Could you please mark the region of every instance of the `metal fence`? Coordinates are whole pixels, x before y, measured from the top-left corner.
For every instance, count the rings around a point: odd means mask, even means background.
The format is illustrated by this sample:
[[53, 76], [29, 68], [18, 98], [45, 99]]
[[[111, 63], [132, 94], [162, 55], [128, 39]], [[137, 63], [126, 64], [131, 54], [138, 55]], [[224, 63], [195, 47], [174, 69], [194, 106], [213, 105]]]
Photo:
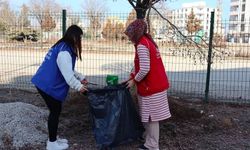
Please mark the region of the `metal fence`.
[[[27, 18], [29, 23], [25, 25], [18, 22], [13, 22], [0, 31], [0, 71], [0, 88], [35, 89], [30, 81], [31, 78], [41, 63], [48, 49], [61, 37], [65, 28], [72, 24], [77, 24], [82, 28], [84, 33], [82, 41], [83, 52], [82, 54], [83, 60], [77, 62], [76, 70], [86, 75], [89, 81], [96, 83], [102, 86], [106, 85], [105, 79], [108, 74], [114, 75], [118, 75], [120, 81], [127, 79], [131, 69], [133, 67], [134, 49], [133, 45], [129, 42], [123, 34], [124, 28], [129, 21], [128, 14], [114, 14], [106, 13], [102, 14], [74, 13], [65, 13], [41, 14], [47, 21], [40, 23], [35, 14], [29, 14]], [[159, 46], [160, 50], [171, 85], [169, 91], [169, 95], [189, 98], [195, 98], [204, 99], [207, 93], [209, 100], [225, 102], [250, 103], [250, 59], [249, 22], [245, 22], [245, 28], [248, 34], [244, 34], [244, 40], [240, 40], [242, 36], [237, 30], [230, 30], [230, 21], [222, 21], [218, 24], [214, 26], [214, 32], [211, 50], [211, 64], [208, 60], [209, 45], [204, 44], [209, 42], [209, 31], [201, 37], [205, 40], [204, 41], [191, 37], [193, 44], [186, 42], [184, 37], [182, 37], [172, 30], [166, 22], [158, 16], [153, 16], [151, 22], [151, 30], [154, 37]], [[208, 65], [211, 65], [210, 70]], [[180, 30], [182, 28], [177, 26]]]

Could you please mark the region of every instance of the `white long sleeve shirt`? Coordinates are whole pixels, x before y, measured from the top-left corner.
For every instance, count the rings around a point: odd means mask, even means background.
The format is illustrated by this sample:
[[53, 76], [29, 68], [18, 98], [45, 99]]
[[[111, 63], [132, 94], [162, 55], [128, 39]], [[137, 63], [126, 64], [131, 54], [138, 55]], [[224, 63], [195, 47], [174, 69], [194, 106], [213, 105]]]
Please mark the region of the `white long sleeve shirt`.
[[83, 84], [82, 86], [81, 82], [84, 78], [85, 80], [85, 76], [84, 76], [80, 73], [77, 72], [72, 69], [72, 58], [69, 53], [68, 51], [60, 51], [57, 58], [57, 63], [58, 67], [67, 83], [70, 87], [78, 91], [82, 88]]

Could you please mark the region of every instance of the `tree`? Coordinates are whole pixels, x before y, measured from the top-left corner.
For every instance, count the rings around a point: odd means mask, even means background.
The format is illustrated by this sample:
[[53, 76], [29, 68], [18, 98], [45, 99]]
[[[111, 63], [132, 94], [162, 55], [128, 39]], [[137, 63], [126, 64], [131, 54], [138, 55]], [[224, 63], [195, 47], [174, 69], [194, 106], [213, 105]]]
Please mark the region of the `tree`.
[[[128, 0], [128, 1], [134, 9], [136, 12], [136, 18], [139, 19], [146, 19], [148, 23], [149, 26], [150, 24], [150, 16], [151, 9], [155, 11], [162, 19], [166, 21], [167, 26], [165, 26], [171, 30], [172, 31], [168, 31], [168, 34], [173, 34], [169, 37], [172, 37], [173, 42], [176, 43], [175, 45], [178, 47], [183, 47], [185, 44], [188, 48], [188, 49], [184, 51], [192, 58], [196, 59], [196, 54], [198, 54], [200, 59], [205, 60], [207, 53], [207, 52], [203, 50], [208, 48], [208, 43], [201, 37], [200, 37], [202, 42], [200, 43], [206, 43], [204, 44], [200, 44], [196, 42], [195, 42], [193, 38], [182, 33], [179, 28], [174, 25], [171, 21], [171, 17], [169, 18], [167, 17], [158, 10], [155, 6], [158, 2], [171, 1], [173, 0]], [[213, 58], [217, 57], [218, 58], [222, 58], [223, 53], [221, 51], [214, 49]], [[193, 32], [201, 28], [199, 22], [196, 18], [196, 20], [194, 20], [195, 24], [195, 29], [191, 28], [189, 24], [189, 27], [193, 30], [189, 32]], [[177, 43], [173, 40], [175, 40], [178, 39]], [[180, 44], [178, 45], [176, 45], [176, 44]], [[150, 29], [149, 32], [150, 34]]]
[[[136, 11], [133, 9], [132, 9], [128, 16], [128, 17], [125, 24], [126, 27], [133, 21], [136, 19]], [[149, 21], [148, 20], [149, 31], [152, 31], [150, 32], [153, 37], [155, 33], [155, 30]], [[156, 17], [156, 15], [154, 12], [150, 17], [149, 16], [150, 20], [156, 19], [155, 15]]]
[[132, 9], [128, 16], [125, 26], [128, 26], [132, 21], [136, 19], [136, 11], [133, 9]]
[[[167, 18], [163, 17], [169, 13], [169, 11], [166, 6], [165, 1], [172, 1], [170, 0], [128, 0], [128, 1], [134, 9], [136, 18], [138, 19], [142, 19], [146, 18], [147, 23], [149, 27], [148, 28], [148, 32], [152, 34], [153, 36], [155, 33], [155, 29], [151, 27], [151, 25], [150, 20], [154, 19], [154, 16], [158, 15], [169, 23], [170, 24], [165, 26], [169, 28], [171, 27], [177, 29]], [[135, 15], [134, 14], [134, 12], [133, 11], [131, 15]], [[128, 20], [131, 20], [131, 18], [128, 18]], [[126, 25], [127, 26], [129, 22], [127, 22]], [[149, 16], [152, 14], [153, 14], [151, 17]], [[161, 13], [159, 12], [160, 10], [161, 12]], [[150, 10], [152, 9], [153, 11]], [[163, 12], [163, 16], [162, 14]], [[135, 16], [131, 16], [133, 17]], [[159, 8], [156, 8], [157, 7]]]
[[124, 24], [120, 22], [116, 22], [115, 27], [116, 31], [115, 29], [115, 36], [116, 40], [121, 39], [121, 40], [124, 39], [124, 32], [123, 34], [124, 30]]
[[104, 13], [106, 9], [105, 3], [103, 1], [95, 0], [86, 0], [82, 7], [87, 14], [87, 18], [89, 19], [89, 29], [88, 27], [91, 37], [97, 37], [100, 32], [102, 20], [104, 17]]
[[28, 28], [26, 27], [30, 26], [30, 20], [28, 18], [29, 9], [24, 3], [21, 7], [21, 11], [18, 18], [18, 24], [23, 32], [23, 28]]
[[[1, 19], [0, 20], [0, 32], [3, 31], [5, 31], [5, 26]], [[0, 0], [0, 11], [2, 8], [2, 4], [4, 3]], [[3, 17], [1, 16], [0, 14], [1, 18]], [[2, 13], [1, 12], [1, 14], [2, 14]]]
[[[146, 15], [147, 10], [149, 14], [151, 8], [156, 4], [159, 2], [164, 1], [168, 1], [166, 0], [128, 0], [128, 1], [134, 9], [136, 11], [136, 15], [137, 19], [143, 19], [147, 16]], [[170, 1], [172, 0], [168, 0]]]
[[193, 8], [191, 12], [188, 16], [188, 18], [186, 28], [189, 34], [192, 35], [194, 35], [192, 34], [198, 31], [202, 28], [201, 25], [201, 21], [197, 19], [193, 11]]
[[124, 34], [123, 36], [124, 28], [124, 24], [118, 21], [112, 20], [113, 19], [108, 19], [104, 26], [102, 33], [103, 37], [103, 38], [108, 39], [114, 39], [119, 40], [124, 39]]
[[216, 47], [225, 47], [226, 45], [225, 38], [223, 37], [224, 36], [218, 33], [214, 33], [214, 35], [213, 40], [214, 38], [213, 42], [213, 46]]
[[13, 11], [10, 9], [8, 1], [2, 1], [0, 4], [0, 30], [3, 31], [10, 30], [10, 29], [15, 27], [13, 26], [15, 23], [16, 17]]
[[52, 30], [56, 27], [56, 23], [55, 22], [51, 16], [50, 13], [46, 12], [45, 11], [45, 15], [44, 15], [42, 20], [41, 21], [41, 28], [45, 31], [47, 32]]
[[71, 15], [68, 15], [69, 23], [72, 24], [79, 24], [80, 22], [80, 17], [75, 15], [75, 14]]
[[51, 17], [54, 16], [51, 14], [56, 13], [61, 11], [61, 8], [59, 4], [58, 4], [53, 0], [35, 0], [37, 1], [30, 0], [30, 4], [31, 12], [36, 18], [41, 27], [42, 30], [47, 32], [53, 30], [56, 26], [55, 18]]
[[105, 22], [107, 23], [105, 24], [102, 32], [103, 38], [108, 39], [112, 38], [111, 32], [112, 26], [111, 19], [109, 19]]

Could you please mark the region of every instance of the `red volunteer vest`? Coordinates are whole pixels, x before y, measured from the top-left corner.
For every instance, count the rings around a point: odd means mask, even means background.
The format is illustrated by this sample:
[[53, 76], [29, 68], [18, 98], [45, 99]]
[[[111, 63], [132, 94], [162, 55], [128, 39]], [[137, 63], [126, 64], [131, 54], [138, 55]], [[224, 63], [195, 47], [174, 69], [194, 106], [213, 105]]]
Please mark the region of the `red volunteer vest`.
[[147, 47], [149, 51], [150, 55], [150, 70], [144, 79], [139, 82], [136, 82], [137, 90], [138, 94], [142, 96], [148, 96], [156, 93], [161, 92], [169, 88], [169, 84], [167, 75], [166, 74], [162, 60], [160, 54], [158, 50], [155, 46], [147, 37], [143, 36], [135, 47], [136, 51], [135, 52], [135, 57], [134, 61], [135, 67], [135, 75], [139, 72], [140, 68], [139, 61], [139, 59], [137, 51], [137, 45], [141, 44]]

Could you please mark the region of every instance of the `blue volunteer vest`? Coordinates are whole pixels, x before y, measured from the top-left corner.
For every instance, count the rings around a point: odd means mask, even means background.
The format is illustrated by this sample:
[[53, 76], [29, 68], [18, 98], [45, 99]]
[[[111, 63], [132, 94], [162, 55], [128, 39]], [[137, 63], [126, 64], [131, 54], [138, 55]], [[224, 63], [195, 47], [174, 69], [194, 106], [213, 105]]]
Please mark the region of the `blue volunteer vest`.
[[61, 51], [68, 51], [70, 54], [72, 58], [72, 68], [74, 71], [76, 59], [76, 55], [73, 53], [73, 49], [67, 44], [65, 42], [61, 42], [50, 49], [46, 55], [43, 62], [39, 68], [38, 69], [36, 73], [32, 78], [31, 81], [34, 85], [47, 94], [59, 101], [63, 101], [66, 99], [68, 91], [69, 91], [69, 86], [63, 76], [58, 67], [56, 62], [58, 54]]

